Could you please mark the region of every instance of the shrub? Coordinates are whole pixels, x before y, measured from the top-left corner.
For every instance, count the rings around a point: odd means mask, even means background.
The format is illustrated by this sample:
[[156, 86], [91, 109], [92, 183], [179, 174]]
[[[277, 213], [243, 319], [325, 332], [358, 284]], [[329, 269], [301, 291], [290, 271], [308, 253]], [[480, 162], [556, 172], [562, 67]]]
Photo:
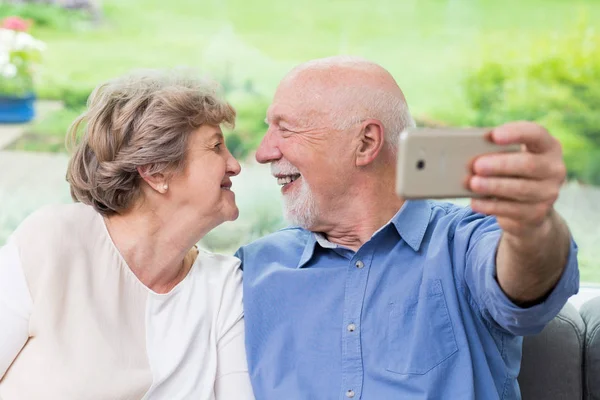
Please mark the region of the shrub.
[[570, 177], [589, 183], [600, 184], [600, 83], [600, 37], [588, 29], [579, 29], [570, 37], [554, 41], [540, 42], [535, 50], [533, 60], [525, 63], [516, 61], [512, 63], [487, 62], [467, 77], [464, 87], [468, 102], [473, 111], [473, 117], [470, 123], [477, 126], [494, 126], [512, 120], [529, 120], [538, 122], [547, 128], [562, 141]]
[[86, 107], [88, 99], [93, 89], [76, 87], [66, 87], [62, 89], [60, 97], [64, 104], [65, 108], [79, 111]]

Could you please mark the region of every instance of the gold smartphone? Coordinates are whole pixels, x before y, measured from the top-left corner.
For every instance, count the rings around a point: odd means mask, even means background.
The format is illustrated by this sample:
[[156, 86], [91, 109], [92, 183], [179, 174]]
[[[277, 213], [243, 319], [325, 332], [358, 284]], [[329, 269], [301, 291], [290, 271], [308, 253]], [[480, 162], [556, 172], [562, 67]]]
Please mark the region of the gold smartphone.
[[520, 151], [521, 145], [497, 145], [490, 140], [489, 135], [491, 128], [412, 128], [401, 133], [399, 144], [397, 166], [396, 191], [399, 196], [406, 199], [479, 197], [466, 188], [467, 177], [471, 174], [470, 167], [473, 160], [480, 155], [491, 153]]

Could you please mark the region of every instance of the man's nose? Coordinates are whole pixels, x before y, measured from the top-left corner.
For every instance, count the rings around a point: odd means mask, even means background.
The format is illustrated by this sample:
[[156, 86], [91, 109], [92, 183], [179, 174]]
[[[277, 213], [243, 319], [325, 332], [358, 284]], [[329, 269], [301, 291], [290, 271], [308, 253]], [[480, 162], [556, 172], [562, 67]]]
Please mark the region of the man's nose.
[[278, 146], [276, 134], [274, 134], [269, 128], [263, 138], [256, 152], [255, 157], [257, 161], [262, 164], [270, 163], [278, 160], [283, 156]]

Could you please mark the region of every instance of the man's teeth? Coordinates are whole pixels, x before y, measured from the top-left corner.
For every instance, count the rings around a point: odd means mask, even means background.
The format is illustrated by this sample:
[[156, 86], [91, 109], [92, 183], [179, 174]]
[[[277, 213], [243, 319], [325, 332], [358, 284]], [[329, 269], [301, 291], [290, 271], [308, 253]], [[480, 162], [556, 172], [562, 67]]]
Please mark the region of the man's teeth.
[[280, 185], [284, 185], [292, 182], [299, 178], [300, 175], [291, 175], [293, 176], [289, 176], [281, 177], [277, 178], [277, 183]]

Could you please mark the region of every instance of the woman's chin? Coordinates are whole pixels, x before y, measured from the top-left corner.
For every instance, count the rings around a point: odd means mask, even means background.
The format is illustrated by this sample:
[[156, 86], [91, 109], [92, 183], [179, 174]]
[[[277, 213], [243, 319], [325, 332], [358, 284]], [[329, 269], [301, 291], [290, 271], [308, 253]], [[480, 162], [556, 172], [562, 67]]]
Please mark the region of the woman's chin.
[[230, 217], [229, 221], [234, 221], [238, 219], [239, 215], [239, 209], [236, 207], [235, 211], [232, 214], [231, 219]]
[[229, 221], [234, 221], [238, 219], [239, 215], [239, 211], [238, 207], [234, 205], [230, 210], [227, 210], [224, 220], [224, 222]]

